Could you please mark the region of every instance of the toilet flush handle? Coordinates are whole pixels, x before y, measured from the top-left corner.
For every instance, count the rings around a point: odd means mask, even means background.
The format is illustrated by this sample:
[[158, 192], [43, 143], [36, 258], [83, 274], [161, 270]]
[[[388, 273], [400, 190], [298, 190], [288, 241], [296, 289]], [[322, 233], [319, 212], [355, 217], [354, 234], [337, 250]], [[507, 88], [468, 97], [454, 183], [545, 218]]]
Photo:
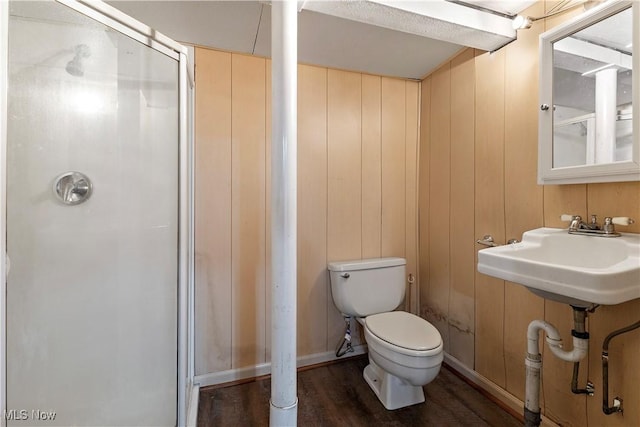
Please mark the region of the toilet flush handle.
[[346, 272], [344, 274], [343, 272], [340, 276], [343, 278], [348, 279], [350, 276], [350, 274]]

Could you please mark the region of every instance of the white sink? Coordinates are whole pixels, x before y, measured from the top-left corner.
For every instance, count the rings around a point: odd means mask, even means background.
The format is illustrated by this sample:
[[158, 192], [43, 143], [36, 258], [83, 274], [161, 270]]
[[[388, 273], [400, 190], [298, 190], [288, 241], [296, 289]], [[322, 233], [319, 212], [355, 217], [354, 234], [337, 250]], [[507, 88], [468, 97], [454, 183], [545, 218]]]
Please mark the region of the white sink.
[[613, 305], [640, 298], [640, 234], [621, 233], [621, 237], [609, 238], [568, 234], [566, 229], [548, 228], [541, 228], [524, 232], [522, 242], [513, 244], [483, 249], [478, 252], [478, 272], [523, 285], [539, 296], [556, 301], [584, 307], [594, 304]]

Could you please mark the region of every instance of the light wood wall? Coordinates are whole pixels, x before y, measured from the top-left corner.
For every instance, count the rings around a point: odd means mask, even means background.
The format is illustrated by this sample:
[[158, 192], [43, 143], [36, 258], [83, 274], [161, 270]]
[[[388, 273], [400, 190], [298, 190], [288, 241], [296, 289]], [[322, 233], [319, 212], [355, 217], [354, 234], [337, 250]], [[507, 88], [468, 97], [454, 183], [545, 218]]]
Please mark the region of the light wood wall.
[[[332, 302], [326, 265], [332, 261], [388, 256], [407, 257], [407, 275], [417, 276], [417, 158], [420, 83], [319, 67], [301, 65], [298, 69], [298, 321], [298, 356], [334, 351], [344, 331], [344, 321]], [[262, 58], [196, 48], [196, 374], [200, 375], [253, 366], [269, 361], [270, 265], [269, 253], [270, 171], [270, 61]], [[417, 307], [417, 283], [408, 287], [407, 307]], [[359, 338], [357, 329], [354, 334], [356, 344]]]
[[[640, 217], [640, 183], [625, 183], [537, 186], [538, 35], [569, 16], [564, 16], [536, 22], [531, 29], [519, 32], [517, 41], [492, 54], [467, 49], [439, 68], [422, 82], [419, 182], [419, 235], [421, 287], [420, 313], [440, 329], [447, 353], [523, 401], [527, 324], [534, 319], [544, 319], [558, 327], [567, 346], [571, 346], [572, 311], [569, 306], [540, 299], [521, 286], [477, 273], [475, 240], [490, 233], [498, 243], [521, 236], [524, 231], [542, 226], [567, 227], [558, 219], [561, 214]], [[640, 333], [636, 331], [617, 337], [610, 347], [610, 399], [620, 395], [627, 404], [624, 414], [605, 416], [602, 412], [601, 344], [609, 332], [638, 320], [640, 299], [616, 306], [599, 308], [588, 317], [588, 329], [591, 335], [589, 357], [581, 364], [580, 387], [589, 379], [596, 385], [595, 396], [574, 395], [569, 391], [573, 365], [555, 358], [546, 348], [543, 352], [543, 378], [542, 403], [544, 414], [564, 426], [594, 425], [603, 426], [640, 425]], [[542, 16], [547, 5], [539, 1], [525, 13], [531, 16]], [[640, 233], [640, 224], [636, 223], [624, 231]]]

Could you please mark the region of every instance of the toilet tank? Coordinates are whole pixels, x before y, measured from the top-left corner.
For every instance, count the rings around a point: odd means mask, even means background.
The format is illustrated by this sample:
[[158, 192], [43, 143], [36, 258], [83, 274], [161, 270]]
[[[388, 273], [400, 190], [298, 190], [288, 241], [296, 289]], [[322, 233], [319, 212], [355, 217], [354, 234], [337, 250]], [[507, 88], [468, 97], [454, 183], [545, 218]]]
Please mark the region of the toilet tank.
[[328, 268], [330, 275], [331, 290], [334, 302], [343, 315], [363, 317], [383, 312], [393, 311], [403, 300], [405, 294], [406, 260], [402, 258], [375, 258], [370, 259], [336, 262], [329, 263]]

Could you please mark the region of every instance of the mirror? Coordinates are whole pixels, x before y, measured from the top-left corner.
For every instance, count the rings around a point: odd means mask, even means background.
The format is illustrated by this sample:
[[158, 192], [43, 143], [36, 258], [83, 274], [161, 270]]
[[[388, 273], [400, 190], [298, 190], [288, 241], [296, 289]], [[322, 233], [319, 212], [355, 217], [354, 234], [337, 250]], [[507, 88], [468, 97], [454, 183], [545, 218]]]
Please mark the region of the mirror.
[[541, 35], [540, 77], [539, 164], [538, 183], [545, 184], [623, 181], [640, 180], [640, 158], [638, 122], [633, 106], [639, 96], [632, 89], [640, 87], [633, 71], [639, 61], [633, 54], [638, 33], [639, 6], [630, 1], [612, 1], [592, 9], [572, 20]]

